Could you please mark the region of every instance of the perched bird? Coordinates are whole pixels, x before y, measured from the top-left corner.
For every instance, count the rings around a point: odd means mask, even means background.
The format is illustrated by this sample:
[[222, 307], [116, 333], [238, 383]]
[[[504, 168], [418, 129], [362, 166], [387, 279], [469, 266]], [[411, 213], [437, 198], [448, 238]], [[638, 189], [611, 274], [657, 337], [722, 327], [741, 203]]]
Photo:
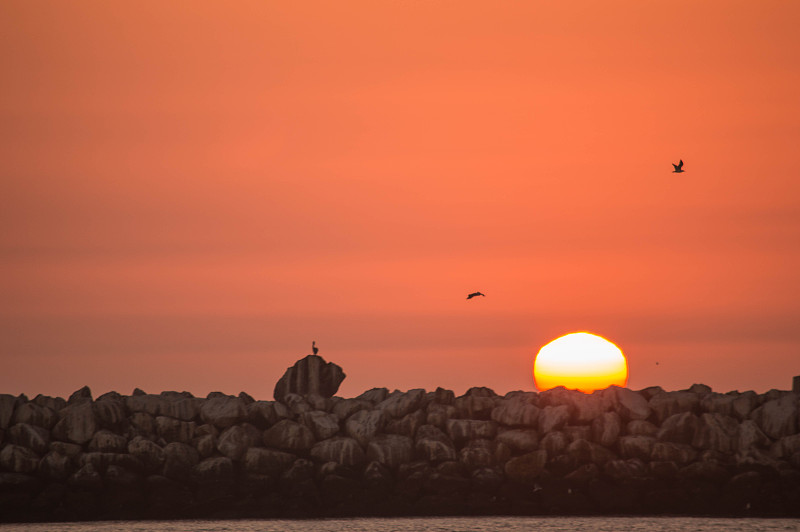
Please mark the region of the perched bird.
[[315, 341], [312, 341], [312, 351], [315, 356], [317, 354], [319, 350], [315, 345]]
[[472, 298], [477, 296], [481, 296], [485, 297], [485, 294], [483, 294], [480, 292], [469, 293], [466, 299], [468, 300]]
[[673, 173], [682, 173], [685, 171], [682, 169], [683, 163], [682, 158], [677, 165], [673, 163], [673, 167], [674, 167]]

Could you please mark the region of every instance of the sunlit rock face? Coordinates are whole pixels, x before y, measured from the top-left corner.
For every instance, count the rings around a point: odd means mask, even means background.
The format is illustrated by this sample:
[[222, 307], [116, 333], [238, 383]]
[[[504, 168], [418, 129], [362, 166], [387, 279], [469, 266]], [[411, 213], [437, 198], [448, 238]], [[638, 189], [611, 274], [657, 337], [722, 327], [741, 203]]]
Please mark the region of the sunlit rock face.
[[129, 397], [111, 391], [95, 399], [85, 386], [67, 401], [59, 398], [0, 395], [0, 520], [69, 520], [214, 516], [257, 517], [312, 517], [358, 515], [425, 515], [433, 513], [490, 514], [643, 513], [800, 516], [796, 497], [800, 490], [800, 394], [778, 391], [719, 394], [700, 384], [685, 390], [673, 393], [657, 387], [636, 391], [614, 386], [590, 394], [558, 388], [541, 393], [513, 392], [501, 397], [488, 388], [475, 387], [459, 397], [447, 389], [397, 391], [376, 387], [355, 398], [324, 397], [314, 385], [308, 393], [286, 392], [281, 400], [265, 401], [215, 392], [202, 399], [177, 391], [152, 396], [139, 390]]

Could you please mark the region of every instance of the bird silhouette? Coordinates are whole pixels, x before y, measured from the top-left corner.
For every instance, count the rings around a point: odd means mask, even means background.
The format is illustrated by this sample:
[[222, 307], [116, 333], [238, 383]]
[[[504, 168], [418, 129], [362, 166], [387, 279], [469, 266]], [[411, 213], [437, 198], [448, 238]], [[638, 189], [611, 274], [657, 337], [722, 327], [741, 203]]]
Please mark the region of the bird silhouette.
[[315, 345], [315, 341], [312, 341], [312, 351], [315, 356], [317, 354], [319, 350]]
[[684, 162], [683, 164], [682, 158], [677, 165], [673, 163], [673, 167], [674, 167], [673, 173], [682, 173], [685, 171], [682, 169]]
[[468, 300], [472, 298], [477, 296], [481, 296], [485, 297], [485, 294], [484, 294], [480, 292], [469, 293], [466, 299]]

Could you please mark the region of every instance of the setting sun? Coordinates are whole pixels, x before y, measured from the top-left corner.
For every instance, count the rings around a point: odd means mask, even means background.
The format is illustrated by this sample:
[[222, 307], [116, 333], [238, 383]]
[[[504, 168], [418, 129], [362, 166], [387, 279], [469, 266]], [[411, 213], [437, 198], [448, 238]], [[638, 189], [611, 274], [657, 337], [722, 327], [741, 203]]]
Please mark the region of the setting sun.
[[541, 348], [534, 361], [533, 374], [537, 390], [542, 391], [559, 386], [564, 386], [569, 389], [577, 389], [587, 393], [613, 385], [625, 386], [628, 375], [627, 361], [621, 350], [613, 343], [597, 335], [584, 332], [578, 332], [559, 337]]

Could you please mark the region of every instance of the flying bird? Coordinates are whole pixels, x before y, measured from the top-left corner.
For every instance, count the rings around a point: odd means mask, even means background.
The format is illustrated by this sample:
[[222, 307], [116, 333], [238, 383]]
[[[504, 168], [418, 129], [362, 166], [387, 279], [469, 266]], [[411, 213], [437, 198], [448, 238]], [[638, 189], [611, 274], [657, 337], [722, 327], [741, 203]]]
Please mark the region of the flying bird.
[[677, 165], [673, 163], [674, 164], [672, 164], [674, 168], [673, 173], [682, 173], [685, 171], [682, 169], [683, 163], [682, 158]]
[[315, 345], [315, 341], [312, 341], [312, 351], [315, 356], [317, 354], [319, 350]]
[[480, 292], [469, 293], [466, 299], [468, 300], [472, 298], [477, 296], [481, 296], [485, 297], [485, 294], [484, 294]]

